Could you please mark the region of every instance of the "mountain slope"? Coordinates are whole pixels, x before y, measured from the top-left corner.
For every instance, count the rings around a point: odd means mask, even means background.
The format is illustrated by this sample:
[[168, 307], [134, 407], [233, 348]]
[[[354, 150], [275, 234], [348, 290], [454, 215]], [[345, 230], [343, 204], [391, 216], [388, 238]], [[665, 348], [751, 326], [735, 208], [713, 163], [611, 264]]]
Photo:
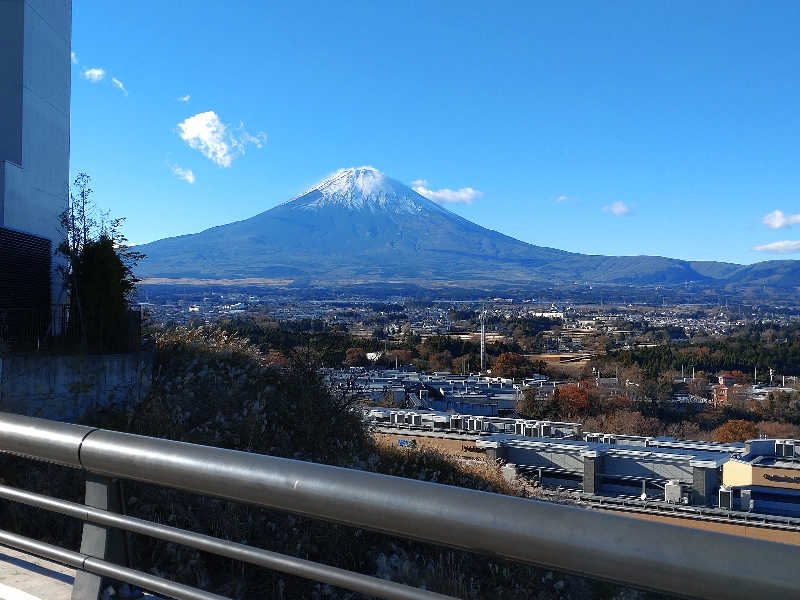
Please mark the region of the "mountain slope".
[[205, 230], [199, 233], [160, 240], [140, 247], [148, 257], [137, 272], [141, 277], [246, 278], [283, 278], [326, 284], [392, 281], [479, 283], [571, 282], [578, 281], [639, 284], [728, 281], [731, 277], [773, 279], [782, 285], [796, 285], [800, 278], [798, 261], [773, 261], [763, 268], [717, 263], [690, 262], [651, 256], [619, 257], [589, 256], [528, 244], [468, 221], [372, 168], [362, 167], [340, 170], [305, 193], [249, 219]]

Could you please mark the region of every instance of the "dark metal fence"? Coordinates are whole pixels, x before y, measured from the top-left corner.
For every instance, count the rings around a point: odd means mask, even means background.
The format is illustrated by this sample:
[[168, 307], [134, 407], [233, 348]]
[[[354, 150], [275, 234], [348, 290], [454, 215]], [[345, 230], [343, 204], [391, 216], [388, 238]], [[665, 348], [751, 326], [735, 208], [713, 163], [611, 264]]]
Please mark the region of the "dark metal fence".
[[22, 416], [0, 413], [0, 451], [80, 469], [87, 473], [87, 504], [91, 485], [95, 497], [91, 507], [0, 485], [0, 497], [80, 519], [85, 522], [82, 552], [74, 552], [0, 530], [0, 543], [77, 568], [74, 600], [96, 600], [102, 576], [125, 581], [177, 599], [218, 600], [222, 597], [107, 561], [105, 548], [111, 528], [138, 533], [380, 598], [412, 600], [445, 596], [357, 573], [118, 514], [112, 510], [113, 502], [95, 501], [113, 489], [113, 478], [130, 479], [437, 544], [683, 596], [714, 599], [793, 598], [800, 593], [794, 566], [797, 550], [793, 546], [657, 523], [559, 505], [306, 462], [128, 434]]
[[[33, 351], [45, 349], [62, 349], [67, 350], [80, 347], [82, 340], [80, 330], [76, 322], [77, 317], [73, 315], [69, 304], [60, 304], [45, 308], [0, 308], [0, 346], [5, 346], [12, 351]], [[142, 334], [142, 312], [137, 306], [128, 310], [125, 315], [125, 321], [120, 328], [120, 333], [113, 348], [92, 348], [99, 351], [131, 352], [138, 349]]]
[[69, 307], [65, 305], [58, 305], [48, 308], [0, 308], [0, 343], [7, 345], [10, 349], [33, 350], [51, 345], [53, 341], [63, 338], [66, 334], [66, 327], [69, 321]]

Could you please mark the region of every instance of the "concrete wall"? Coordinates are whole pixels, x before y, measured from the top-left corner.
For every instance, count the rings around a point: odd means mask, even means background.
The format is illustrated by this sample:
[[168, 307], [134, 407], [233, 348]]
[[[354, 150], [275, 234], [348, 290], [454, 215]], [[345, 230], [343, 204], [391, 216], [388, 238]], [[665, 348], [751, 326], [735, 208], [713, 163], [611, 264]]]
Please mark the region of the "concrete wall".
[[559, 468], [575, 473], [583, 473], [583, 459], [581, 455], [582, 448], [576, 446], [575, 450], [540, 448], [535, 449], [509, 445], [506, 450], [506, 459], [510, 462], [521, 465], [549, 468]]
[[[0, 168], [2, 172], [0, 192], [0, 226], [52, 239], [54, 249], [63, 237], [58, 220], [67, 205], [68, 194], [70, 135], [71, 19], [71, 0], [0, 0], [0, 121]], [[58, 280], [54, 277], [54, 302], [59, 298]]]
[[0, 410], [33, 416], [73, 422], [80, 418], [87, 410], [114, 405], [128, 406], [142, 399], [149, 391], [152, 379], [153, 352], [143, 351], [129, 354], [74, 356], [9, 356], [0, 358]]
[[607, 509], [595, 509], [604, 512], [608, 512], [627, 517], [667, 523], [669, 524], [722, 533], [788, 544], [800, 545], [800, 531], [794, 530], [785, 530], [777, 529], [765, 523], [759, 523], [753, 519], [753, 524], [745, 524], [722, 522], [697, 518], [683, 518], [678, 514], [671, 516], [646, 512], [636, 512]]
[[686, 482], [691, 482], [693, 477], [693, 470], [690, 464], [691, 457], [676, 455], [674, 459], [645, 456], [637, 459], [630, 455], [616, 455], [612, 452], [607, 452], [604, 461], [604, 471], [618, 475], [668, 479], [675, 479]]
[[752, 465], [748, 462], [735, 460], [731, 460], [724, 464], [722, 469], [723, 477], [723, 485], [729, 487], [745, 487], [753, 485], [753, 472]]

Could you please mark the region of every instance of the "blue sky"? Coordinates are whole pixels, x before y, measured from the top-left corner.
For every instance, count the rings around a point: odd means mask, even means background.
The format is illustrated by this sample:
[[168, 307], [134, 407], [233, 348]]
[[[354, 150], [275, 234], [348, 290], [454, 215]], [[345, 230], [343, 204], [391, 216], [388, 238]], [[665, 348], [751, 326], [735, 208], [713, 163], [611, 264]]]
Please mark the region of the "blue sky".
[[599, 254], [649, 254], [747, 263], [776, 258], [800, 258], [800, 43], [800, 2], [615, 2], [611, 3], [453, 2], [182, 2], [73, 0], [73, 42], [71, 172], [86, 171], [92, 176], [97, 203], [126, 219], [130, 241], [142, 243], [246, 218], [283, 202], [339, 168], [369, 164], [404, 182], [426, 181], [424, 188], [450, 209], [480, 224], [534, 244]]

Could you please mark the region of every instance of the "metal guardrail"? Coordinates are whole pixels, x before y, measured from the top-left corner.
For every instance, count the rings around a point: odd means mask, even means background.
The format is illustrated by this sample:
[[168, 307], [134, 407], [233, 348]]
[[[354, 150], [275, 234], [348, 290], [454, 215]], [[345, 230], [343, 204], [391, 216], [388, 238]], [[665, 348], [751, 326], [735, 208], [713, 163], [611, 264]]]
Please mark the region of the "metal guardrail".
[[[789, 598], [800, 594], [794, 566], [795, 548], [787, 545], [669, 525], [571, 507], [306, 462], [140, 436], [22, 416], [0, 413], [0, 451], [60, 464], [103, 476], [136, 480], [423, 541], [683, 596], [718, 599]], [[139, 533], [381, 598], [400, 599], [440, 598], [444, 596], [356, 573], [20, 490], [0, 485], [0, 497], [71, 516], [92, 524]], [[115, 578], [179, 599], [216, 600], [220, 597], [101, 560], [0, 531], [0, 543], [101, 575]]]

